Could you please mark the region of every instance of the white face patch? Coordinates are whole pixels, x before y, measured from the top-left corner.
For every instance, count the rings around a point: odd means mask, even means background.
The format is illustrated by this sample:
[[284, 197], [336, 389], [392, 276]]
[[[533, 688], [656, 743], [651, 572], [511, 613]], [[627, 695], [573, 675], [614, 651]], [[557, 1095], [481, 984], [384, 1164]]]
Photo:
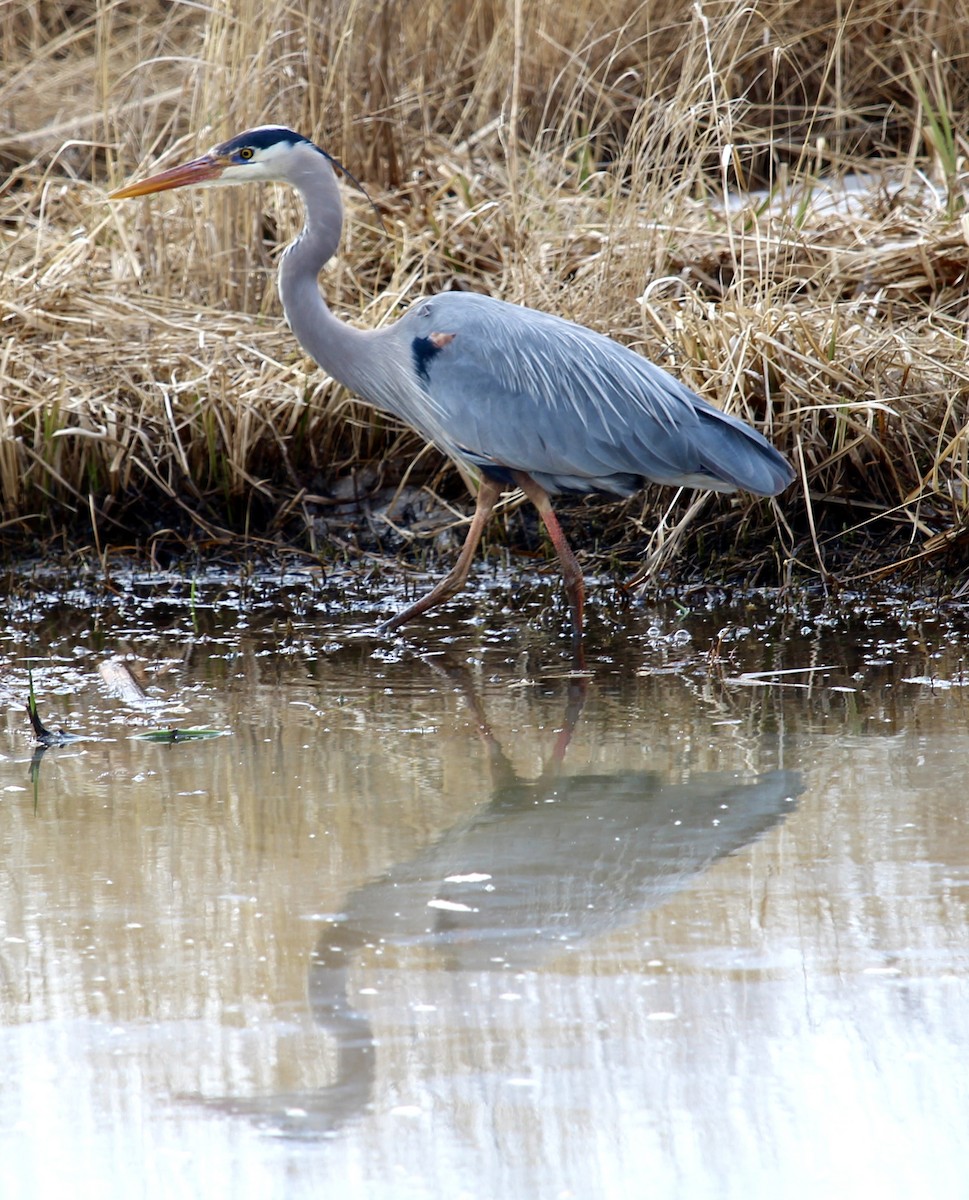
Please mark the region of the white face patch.
[[221, 163], [224, 169], [218, 177], [206, 182], [201, 186], [224, 186], [244, 182], [283, 182], [290, 181], [294, 157], [298, 158], [302, 147], [316, 148], [305, 137], [284, 126], [266, 125], [248, 130], [214, 146], [209, 153], [209, 157]]

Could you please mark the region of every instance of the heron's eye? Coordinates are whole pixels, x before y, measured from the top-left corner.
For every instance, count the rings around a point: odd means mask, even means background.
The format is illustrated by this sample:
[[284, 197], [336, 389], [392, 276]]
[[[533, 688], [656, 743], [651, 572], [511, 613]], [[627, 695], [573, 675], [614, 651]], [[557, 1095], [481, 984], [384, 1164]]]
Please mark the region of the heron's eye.
[[254, 152], [251, 147], [244, 147], [239, 150], [239, 157], [244, 160], [249, 160], [253, 158]]

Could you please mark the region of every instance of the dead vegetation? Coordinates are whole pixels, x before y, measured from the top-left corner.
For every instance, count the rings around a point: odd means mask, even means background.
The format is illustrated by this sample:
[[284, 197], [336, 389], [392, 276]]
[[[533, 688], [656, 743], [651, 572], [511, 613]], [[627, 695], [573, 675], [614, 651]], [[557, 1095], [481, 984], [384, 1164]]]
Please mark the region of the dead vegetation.
[[731, 554], [759, 578], [811, 574], [851, 581], [927, 562], [960, 588], [969, 538], [969, 371], [965, 340], [969, 219], [964, 206], [965, 130], [969, 125], [969, 0], [901, 7], [894, 0], [600, 3], [595, 0], [408, 0], [364, 6], [352, 0], [215, 0], [210, 4], [117, 0], [60, 4], [22, 0], [0, 9], [2, 315], [0, 479], [4, 533], [37, 540], [69, 527], [98, 547], [176, 532], [218, 539], [227, 528], [324, 552], [328, 506], [337, 480], [366, 470], [369, 488], [426, 485], [442, 496], [462, 496], [456, 475], [412, 436], [358, 405], [305, 359], [281, 320], [273, 283], [275, 255], [300, 224], [296, 199], [283, 189], [177, 194], [109, 208], [105, 192], [140, 170], [168, 165], [241, 128], [271, 120], [294, 126], [324, 144], [366, 183], [385, 221], [352, 195], [343, 253], [322, 279], [335, 310], [366, 325], [384, 321], [421, 292], [460, 286], [549, 309], [608, 332], [661, 362], [709, 398], [762, 426], [798, 467], [801, 479], [778, 503], [672, 495], [657, 489], [604, 513], [586, 552], [643, 564], [654, 578], [675, 564], [716, 572], [715, 558]]

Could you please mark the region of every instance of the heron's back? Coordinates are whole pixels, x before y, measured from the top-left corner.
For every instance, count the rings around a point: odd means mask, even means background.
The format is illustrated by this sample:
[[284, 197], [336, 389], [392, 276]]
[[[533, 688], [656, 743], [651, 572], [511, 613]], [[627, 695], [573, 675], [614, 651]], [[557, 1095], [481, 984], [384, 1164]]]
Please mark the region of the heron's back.
[[778, 494], [795, 476], [788, 462], [762, 435], [746, 423], [710, 405], [668, 373], [621, 344], [562, 318], [472, 293], [443, 293], [414, 306], [395, 328], [409, 352], [425, 399], [419, 425], [445, 450], [499, 479], [510, 478], [510, 471], [525, 471], [548, 491], [633, 493], [647, 482], [728, 491], [740, 489], [764, 496]]

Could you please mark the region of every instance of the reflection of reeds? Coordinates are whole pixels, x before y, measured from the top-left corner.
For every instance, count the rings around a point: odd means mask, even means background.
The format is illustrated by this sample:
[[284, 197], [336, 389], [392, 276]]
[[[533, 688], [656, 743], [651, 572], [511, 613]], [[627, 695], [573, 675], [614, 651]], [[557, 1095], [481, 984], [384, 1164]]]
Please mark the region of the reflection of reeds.
[[[942, 550], [956, 545], [967, 511], [965, 308], [967, 236], [960, 186], [969, 90], [969, 16], [960, 2], [903, 10], [892, 0], [861, 0], [852, 7], [789, 0], [599, 4], [598, 0], [410, 0], [374, 5], [342, 0], [39, 3], [20, 0], [0, 12], [1, 156], [4, 162], [0, 470], [4, 519], [44, 516], [34, 530], [104, 515], [134, 525], [144, 501], [168, 500], [246, 526], [257, 502], [263, 516], [290, 509], [302, 485], [316, 492], [351, 465], [379, 458], [404, 465], [418, 442], [349, 400], [305, 360], [279, 319], [272, 279], [275, 249], [299, 227], [298, 205], [284, 189], [169, 196], [108, 210], [104, 192], [145, 166], [164, 166], [248, 125], [279, 120], [318, 138], [367, 184], [385, 215], [387, 230], [353, 197], [344, 255], [324, 278], [333, 307], [349, 318], [376, 325], [421, 292], [457, 284], [562, 313], [638, 346], [713, 400], [753, 420], [793, 457], [810, 488], [785, 495], [780, 508], [804, 537], [782, 542], [812, 568], [845, 526]], [[747, 549], [774, 521], [770, 504], [710, 500], [678, 532], [700, 555], [728, 543]], [[854, 205], [820, 209], [809, 201], [818, 178], [887, 165], [893, 172]], [[626, 550], [633, 556], [669, 497], [656, 493], [642, 523], [625, 521]], [[725, 207], [724, 189], [755, 196]]]

